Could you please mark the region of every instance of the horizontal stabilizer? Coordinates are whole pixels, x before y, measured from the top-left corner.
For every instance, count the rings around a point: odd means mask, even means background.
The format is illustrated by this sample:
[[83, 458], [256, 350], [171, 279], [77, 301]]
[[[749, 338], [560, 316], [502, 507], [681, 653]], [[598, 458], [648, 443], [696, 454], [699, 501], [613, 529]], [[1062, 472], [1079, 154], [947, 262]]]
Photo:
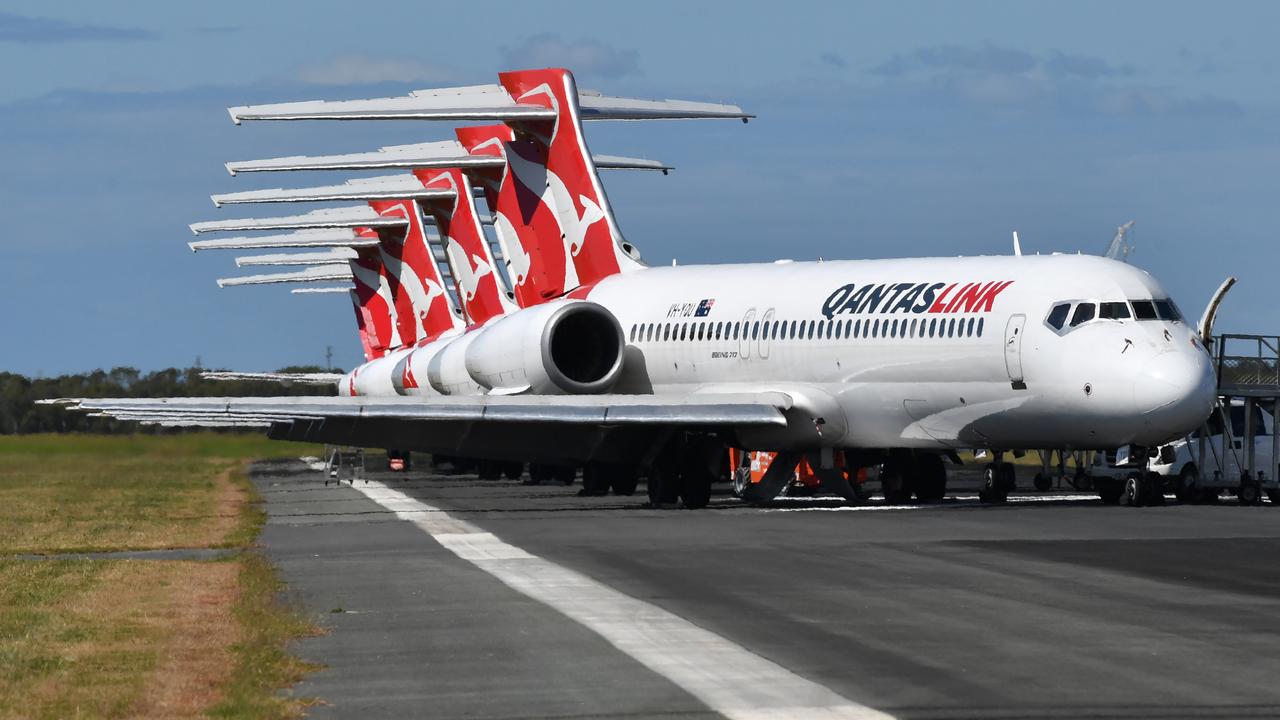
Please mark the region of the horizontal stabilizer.
[[355, 250], [347, 248], [335, 248], [327, 251], [308, 253], [282, 253], [236, 257], [235, 262], [237, 267], [261, 266], [322, 265], [338, 263], [356, 259], [359, 255]]
[[222, 249], [231, 250], [342, 247], [358, 248], [375, 247], [379, 244], [378, 238], [358, 236], [351, 228], [301, 230], [293, 233], [255, 237], [241, 237], [193, 241], [187, 244], [193, 251]]
[[261, 372], [217, 371], [202, 371], [201, 376], [205, 380], [226, 381], [236, 381], [243, 380], [276, 382], [286, 384], [326, 385], [335, 384], [341, 381], [344, 376], [340, 373], [307, 373]]
[[414, 175], [406, 173], [399, 175], [349, 180], [345, 184], [293, 189], [268, 189], [222, 194], [210, 196], [216, 206], [231, 204], [333, 201], [338, 200], [360, 200], [447, 199], [454, 198], [454, 191], [447, 189], [427, 189]]
[[348, 285], [346, 286], [305, 287], [301, 288], [294, 288], [290, 290], [291, 294], [339, 294], [337, 293], [347, 294], [355, 289], [354, 285]]
[[[470, 154], [455, 140], [385, 147], [376, 151], [316, 156], [297, 156], [230, 162], [225, 165], [230, 173], [315, 170], [351, 170], [457, 168], [468, 169], [505, 167], [505, 160], [499, 155]], [[599, 169], [635, 169], [667, 171], [672, 167], [657, 161], [608, 155], [593, 155], [593, 160]], [[225, 195], [214, 198], [216, 203]]]
[[349, 264], [334, 264], [308, 267], [302, 270], [292, 272], [246, 276], [217, 279], [218, 287], [267, 284], [348, 280], [352, 278], [353, 274]]
[[[228, 109], [233, 122], [239, 124], [245, 120], [357, 120], [390, 119], [512, 122], [555, 119], [556, 111], [542, 106], [517, 103], [503, 87], [497, 84], [434, 90], [415, 91], [406, 96], [343, 101], [308, 101], [233, 107]], [[581, 116], [585, 120], [729, 119], [748, 119], [754, 117], [735, 105], [677, 100], [648, 100], [607, 96], [591, 91], [580, 91], [578, 98]]]
[[408, 220], [402, 216], [380, 215], [366, 204], [339, 208], [316, 210], [302, 215], [267, 218], [245, 218], [194, 223], [188, 227], [196, 234], [225, 231], [243, 231], [285, 229], [351, 228], [359, 227], [380, 228], [395, 228], [407, 226]]

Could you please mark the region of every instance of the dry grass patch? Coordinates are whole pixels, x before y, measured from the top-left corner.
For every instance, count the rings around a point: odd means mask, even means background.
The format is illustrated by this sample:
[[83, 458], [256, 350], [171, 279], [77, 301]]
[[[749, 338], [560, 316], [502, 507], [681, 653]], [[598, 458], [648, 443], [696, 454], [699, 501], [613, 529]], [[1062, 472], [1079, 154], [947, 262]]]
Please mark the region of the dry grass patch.
[[216, 701], [235, 664], [232, 649], [242, 630], [229, 611], [238, 596], [238, 565], [232, 562], [55, 560], [51, 561], [10, 561], [0, 562], [0, 585], [7, 589], [42, 587], [38, 592], [4, 592], [5, 620], [0, 623], [0, 717], [195, 717]]
[[[302, 702], [277, 698], [276, 689], [296, 681], [309, 668], [285, 652], [287, 640], [312, 632], [312, 625], [276, 601], [281, 582], [265, 559], [251, 550], [224, 561], [88, 560], [56, 557], [59, 552], [180, 547], [250, 547], [265, 520], [261, 502], [242, 470], [250, 458], [315, 453], [314, 448], [245, 437], [199, 434], [163, 437], [44, 436], [0, 439], [0, 600], [0, 718], [129, 717], [192, 717], [212, 712], [223, 717], [289, 717], [301, 714]], [[4, 559], [14, 553], [51, 553], [46, 560]]]

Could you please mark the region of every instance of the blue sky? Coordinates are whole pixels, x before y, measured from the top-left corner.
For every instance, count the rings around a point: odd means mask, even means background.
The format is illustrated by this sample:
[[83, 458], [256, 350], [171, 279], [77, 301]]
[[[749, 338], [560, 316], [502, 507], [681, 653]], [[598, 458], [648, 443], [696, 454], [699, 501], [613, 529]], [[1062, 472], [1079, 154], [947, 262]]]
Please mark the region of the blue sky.
[[1196, 315], [1224, 275], [1240, 277], [1220, 316], [1221, 330], [1280, 333], [1274, 276], [1280, 263], [1275, 174], [1280, 162], [1279, 4], [1137, 2], [1009, 3], [482, 3], [60, 3], [7, 1], [0, 6], [0, 158], [0, 211], [7, 229], [0, 241], [1, 369], [45, 375], [119, 365], [149, 369], [193, 363], [247, 370], [323, 361], [326, 344], [344, 368], [360, 360], [352, 312], [344, 296], [292, 296], [280, 288], [217, 289], [214, 278], [234, 274], [230, 254], [190, 254], [188, 222], [254, 213], [211, 207], [210, 193], [337, 181], [324, 174], [228, 177], [223, 161], [289, 154], [348, 151], [452, 136], [445, 124], [379, 123], [232, 125], [223, 108], [241, 103], [396, 94], [416, 88], [489, 81], [501, 69], [562, 64], [574, 69], [581, 85], [619, 94], [734, 101], [760, 116], [751, 123], [592, 124], [586, 128], [594, 151], [657, 158], [677, 165], [671, 176], [608, 173], [604, 180], [623, 230], [653, 263], [910, 256], [1008, 253], [1010, 229], [1019, 229], [1025, 251], [1102, 251], [1118, 223], [1137, 219], [1135, 263], [1160, 278], [1188, 314]]

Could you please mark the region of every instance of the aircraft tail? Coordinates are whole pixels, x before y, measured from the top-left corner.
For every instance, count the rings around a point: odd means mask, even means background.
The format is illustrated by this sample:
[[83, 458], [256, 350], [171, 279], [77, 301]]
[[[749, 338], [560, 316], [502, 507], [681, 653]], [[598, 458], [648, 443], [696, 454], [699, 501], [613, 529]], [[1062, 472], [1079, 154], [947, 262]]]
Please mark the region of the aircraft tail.
[[455, 132], [461, 144], [470, 154], [503, 157], [507, 162], [498, 168], [486, 168], [473, 171], [480, 180], [490, 211], [494, 217], [495, 228], [517, 304], [521, 307], [532, 306], [560, 296], [579, 285], [576, 269], [563, 241], [555, 210], [543, 194], [547, 185], [545, 147], [526, 139], [517, 140], [513, 130], [505, 124], [457, 128]]
[[366, 360], [376, 359], [402, 344], [399, 333], [395, 305], [388, 282], [382, 271], [383, 266], [380, 252], [376, 249], [359, 249], [357, 258], [349, 262], [353, 274], [354, 288], [351, 292], [363, 349]]
[[378, 229], [380, 258], [384, 276], [388, 276], [396, 311], [398, 335], [404, 346], [431, 338], [460, 325], [461, 321], [444, 284], [427, 239], [422, 216], [414, 200], [376, 200], [369, 202], [370, 207], [382, 217], [400, 217], [407, 221], [403, 228]]
[[426, 188], [452, 191], [450, 199], [434, 199], [423, 202], [423, 207], [434, 218], [456, 286], [458, 297], [468, 321], [473, 324], [482, 324], [490, 319], [507, 313], [515, 308], [501, 283], [487, 238], [477, 212], [470, 181], [465, 173], [457, 168], [415, 170], [415, 174]]
[[544, 107], [555, 112], [554, 120], [535, 119], [508, 121], [517, 131], [543, 147], [546, 182], [541, 192], [549, 193], [560, 228], [561, 236], [572, 259], [581, 285], [590, 285], [612, 274], [645, 268], [635, 248], [625, 241], [615, 219], [583, 133], [579, 91], [571, 71], [559, 68], [505, 72], [499, 74], [499, 82], [518, 104]]

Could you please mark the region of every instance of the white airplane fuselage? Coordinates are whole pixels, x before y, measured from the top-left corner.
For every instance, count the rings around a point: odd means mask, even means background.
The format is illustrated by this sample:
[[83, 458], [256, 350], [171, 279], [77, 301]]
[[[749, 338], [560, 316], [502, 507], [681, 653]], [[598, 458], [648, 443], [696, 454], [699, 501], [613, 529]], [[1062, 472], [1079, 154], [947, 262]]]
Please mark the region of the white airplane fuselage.
[[[620, 323], [626, 344], [622, 375], [611, 392], [669, 394], [782, 392], [794, 398], [786, 428], [738, 431], [742, 444], [759, 449], [868, 448], [1109, 448], [1127, 444], [1154, 445], [1196, 428], [1208, 415], [1216, 392], [1211, 364], [1193, 329], [1180, 319], [1135, 319], [1131, 301], [1167, 300], [1169, 296], [1151, 275], [1125, 264], [1095, 256], [1049, 255], [658, 267], [616, 275], [571, 295], [604, 306]], [[1130, 317], [1051, 327], [1046, 318], [1056, 304], [1125, 303]], [[376, 379], [396, 363], [377, 360], [356, 375], [360, 394], [383, 394], [393, 383]], [[452, 339], [413, 351], [425, 354], [420, 366]]]

